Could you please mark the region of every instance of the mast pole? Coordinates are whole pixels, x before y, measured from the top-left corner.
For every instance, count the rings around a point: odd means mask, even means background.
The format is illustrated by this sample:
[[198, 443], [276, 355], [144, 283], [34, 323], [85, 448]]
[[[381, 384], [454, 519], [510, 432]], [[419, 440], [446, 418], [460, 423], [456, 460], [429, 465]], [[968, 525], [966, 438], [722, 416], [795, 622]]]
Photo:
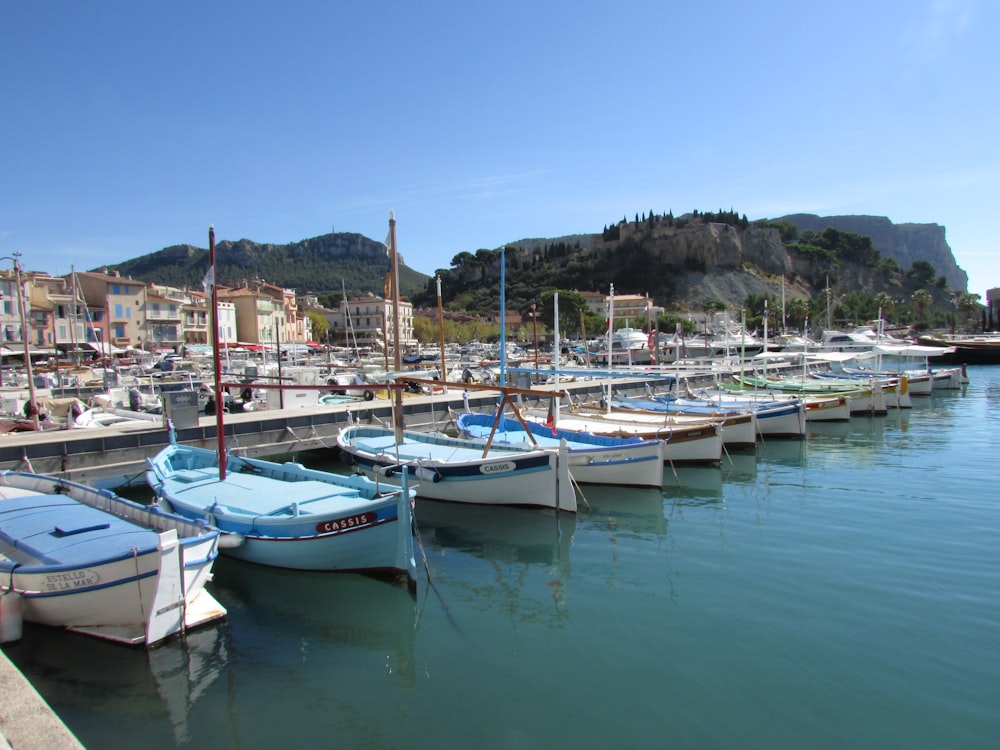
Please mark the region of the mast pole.
[[[439, 341], [441, 368], [440, 375], [441, 382], [447, 383], [447, 371], [445, 347], [444, 332], [444, 327], [441, 280], [440, 275], [436, 275], [436, 279], [437, 301], [439, 329]], [[445, 385], [445, 393], [448, 389]]]
[[[393, 330], [393, 355], [394, 371], [398, 373], [402, 370], [402, 365], [400, 343], [399, 285], [398, 256], [396, 241], [396, 222], [394, 216], [394, 212], [390, 211], [389, 223], [390, 227], [390, 243], [391, 265], [390, 291], [392, 298]], [[402, 391], [399, 387], [393, 390], [395, 436], [396, 442], [401, 442], [403, 438], [404, 422], [402, 399]]]
[[506, 264], [505, 259], [506, 245], [501, 249], [500, 262], [500, 329], [499, 333], [500, 349], [500, 373], [499, 380], [501, 388], [505, 386], [506, 374], [506, 337], [505, 314], [506, 297], [505, 292], [505, 272]]
[[40, 422], [35, 390], [33, 370], [30, 356], [29, 333], [25, 308], [24, 292], [21, 269], [19, 261], [20, 252], [14, 251], [12, 256], [17, 295], [17, 303], [21, 328], [21, 337], [24, 349], [25, 368], [29, 397], [29, 407], [30, 415], [35, 431], [40, 430]]
[[216, 258], [214, 224], [209, 226], [209, 266], [208, 277], [211, 288], [210, 298], [211, 312], [211, 330], [213, 346], [214, 395], [217, 438], [217, 448], [219, 476], [220, 481], [225, 480], [227, 460], [224, 433], [224, 403], [222, 397], [222, 386], [219, 332], [218, 297], [218, 286], [216, 278]]

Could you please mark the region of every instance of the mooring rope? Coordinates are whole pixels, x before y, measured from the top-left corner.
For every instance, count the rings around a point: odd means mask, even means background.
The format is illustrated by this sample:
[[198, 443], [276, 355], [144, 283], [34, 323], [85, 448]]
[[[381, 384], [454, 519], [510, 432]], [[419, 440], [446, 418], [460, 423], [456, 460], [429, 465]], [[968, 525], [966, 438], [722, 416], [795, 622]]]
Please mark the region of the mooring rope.
[[413, 527], [414, 535], [417, 541], [417, 545], [420, 550], [429, 587], [434, 591], [438, 598], [448, 620], [459, 634], [464, 638], [468, 639], [467, 634], [463, 631], [454, 618], [443, 596], [432, 578], [428, 560], [421, 537], [418, 522], [414, 517]]

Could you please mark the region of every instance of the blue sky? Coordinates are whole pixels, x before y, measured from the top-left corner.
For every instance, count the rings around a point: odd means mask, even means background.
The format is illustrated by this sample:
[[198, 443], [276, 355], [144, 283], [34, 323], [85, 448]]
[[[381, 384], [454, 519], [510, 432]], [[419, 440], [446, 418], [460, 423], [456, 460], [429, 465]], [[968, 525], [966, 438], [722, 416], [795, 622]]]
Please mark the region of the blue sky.
[[989, 0], [879, 0], [669, 3], [662, 0], [609, 2], [341, 2], [293, 0], [148, 3], [116, 0], [0, 0], [0, 256], [19, 250], [24, 268], [58, 273], [96, 268], [185, 242], [206, 248], [209, 223], [220, 239], [286, 243], [336, 230], [385, 239], [390, 211], [396, 214], [398, 246], [407, 264], [425, 273], [448, 267], [455, 254], [528, 238], [598, 231], [623, 217], [648, 212], [733, 209], [755, 219], [797, 212], [883, 215], [896, 222], [939, 223], [975, 294], [1000, 284], [994, 260], [1000, 161], [997, 83], [1000, 4]]

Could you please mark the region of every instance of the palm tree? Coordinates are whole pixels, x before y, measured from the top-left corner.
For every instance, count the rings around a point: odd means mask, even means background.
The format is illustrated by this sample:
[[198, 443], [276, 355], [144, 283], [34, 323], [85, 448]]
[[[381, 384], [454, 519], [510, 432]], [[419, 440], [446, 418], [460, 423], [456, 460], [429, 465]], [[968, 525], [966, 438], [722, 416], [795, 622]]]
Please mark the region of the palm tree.
[[881, 310], [884, 318], [890, 317], [895, 307], [895, 301], [892, 296], [885, 292], [880, 292], [875, 296], [874, 301]]
[[[965, 292], [959, 292], [954, 298], [956, 307], [960, 315], [961, 325], [963, 329], [969, 329], [971, 316], [980, 306], [980, 294]], [[974, 327], [974, 321], [971, 327]]]
[[925, 311], [930, 306], [933, 301], [931, 294], [925, 289], [918, 289], [910, 296], [910, 301], [917, 312], [918, 322], [923, 323], [925, 319]]

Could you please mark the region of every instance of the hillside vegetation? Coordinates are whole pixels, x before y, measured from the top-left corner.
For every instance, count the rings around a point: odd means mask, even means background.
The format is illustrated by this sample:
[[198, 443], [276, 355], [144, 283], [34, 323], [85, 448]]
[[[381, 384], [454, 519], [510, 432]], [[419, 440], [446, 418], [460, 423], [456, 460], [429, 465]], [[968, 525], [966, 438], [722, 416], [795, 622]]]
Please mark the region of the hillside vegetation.
[[[938, 225], [912, 225], [902, 240], [891, 232], [893, 225], [882, 217], [817, 217], [802, 215], [752, 222], [732, 211], [644, 214], [609, 225], [599, 234], [516, 241], [503, 249], [483, 249], [455, 254], [449, 267], [435, 270], [442, 280], [442, 298], [446, 310], [493, 317], [499, 308], [501, 251], [506, 257], [506, 298], [508, 308], [527, 314], [532, 303], [541, 303], [553, 290], [607, 292], [613, 283], [617, 294], [647, 294], [671, 316], [682, 318], [698, 312], [726, 309], [759, 317], [766, 298], [772, 311], [784, 304], [800, 320], [827, 320], [836, 325], [871, 319], [879, 313], [925, 327], [955, 324], [955, 314], [972, 319], [977, 302], [961, 288], [951, 288], [946, 277], [928, 260], [917, 258], [904, 267], [894, 257], [877, 249], [870, 237], [824, 225], [837, 218], [878, 229], [886, 242], [910, 258], [920, 256], [920, 241], [951, 276], [964, 284], [964, 273], [956, 266]], [[316, 296], [332, 307], [344, 288], [348, 295], [382, 294], [388, 263], [385, 245], [355, 233], [334, 233], [284, 245], [223, 241], [217, 244], [217, 273], [222, 284], [237, 285], [255, 278]], [[138, 280], [198, 289], [208, 264], [208, 250], [181, 244], [116, 265], [112, 269]], [[436, 279], [400, 264], [400, 290], [417, 308], [437, 306]], [[802, 231], [796, 222], [818, 228]]]

